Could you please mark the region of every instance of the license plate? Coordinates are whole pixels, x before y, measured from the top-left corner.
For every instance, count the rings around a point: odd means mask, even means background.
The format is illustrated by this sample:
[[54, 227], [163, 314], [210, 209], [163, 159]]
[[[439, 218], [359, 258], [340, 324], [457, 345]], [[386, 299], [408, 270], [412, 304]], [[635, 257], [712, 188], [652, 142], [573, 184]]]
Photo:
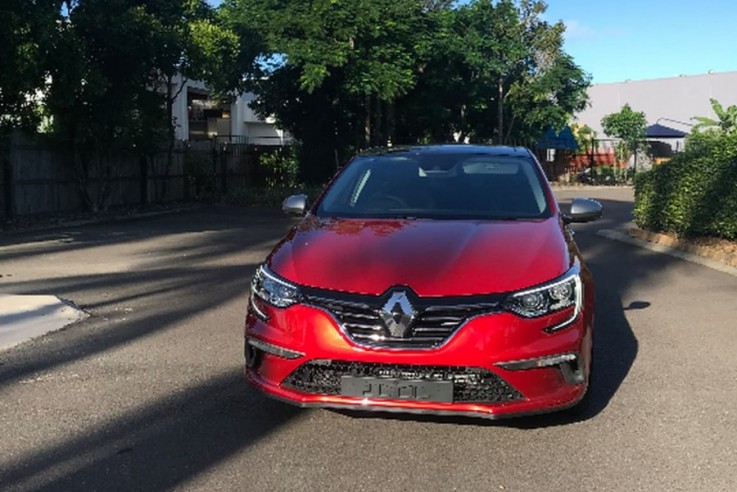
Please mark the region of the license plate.
[[374, 399], [385, 399], [453, 403], [453, 381], [437, 381], [409, 380], [382, 378], [341, 376], [341, 395]]

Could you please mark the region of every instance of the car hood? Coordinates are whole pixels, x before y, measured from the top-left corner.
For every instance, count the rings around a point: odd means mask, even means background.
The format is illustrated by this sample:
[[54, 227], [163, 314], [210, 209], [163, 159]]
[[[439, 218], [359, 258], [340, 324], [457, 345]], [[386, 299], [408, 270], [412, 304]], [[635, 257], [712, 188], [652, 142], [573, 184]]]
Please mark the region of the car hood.
[[277, 247], [268, 260], [271, 269], [280, 276], [298, 284], [325, 289], [366, 294], [381, 295], [393, 286], [407, 286], [420, 296], [456, 296], [508, 292], [542, 283], [564, 274], [571, 266], [572, 254], [566, 242], [562, 225], [557, 217], [536, 221], [402, 220], [327, 219], [310, 216], [294, 228]]

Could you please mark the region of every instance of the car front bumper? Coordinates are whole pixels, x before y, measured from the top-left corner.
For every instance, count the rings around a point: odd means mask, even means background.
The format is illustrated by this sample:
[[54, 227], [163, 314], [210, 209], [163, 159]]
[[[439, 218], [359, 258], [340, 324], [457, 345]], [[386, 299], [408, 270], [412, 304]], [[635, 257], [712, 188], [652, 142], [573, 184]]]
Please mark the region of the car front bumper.
[[[498, 418], [555, 411], [575, 405], [586, 393], [591, 355], [591, 312], [584, 308], [577, 319], [563, 329], [551, 334], [543, 331], [554, 319], [524, 319], [506, 312], [478, 316], [466, 322], [441, 346], [431, 349], [383, 349], [358, 345], [342, 332], [333, 317], [321, 309], [305, 305], [295, 305], [290, 308], [269, 310], [269, 320], [264, 321], [249, 310], [246, 320], [246, 377], [253, 386], [270, 396], [303, 407], [317, 407]], [[459, 401], [455, 396], [451, 402], [443, 402], [413, 399], [365, 398], [344, 395], [334, 387], [317, 390], [306, 390], [293, 383], [303, 364], [331, 365], [348, 363], [362, 367], [390, 367], [420, 375], [424, 368], [436, 374], [439, 369], [445, 369], [446, 378], [454, 379], [453, 371], [468, 370], [485, 374], [488, 380], [498, 381], [511, 391], [502, 391], [489, 401]]]

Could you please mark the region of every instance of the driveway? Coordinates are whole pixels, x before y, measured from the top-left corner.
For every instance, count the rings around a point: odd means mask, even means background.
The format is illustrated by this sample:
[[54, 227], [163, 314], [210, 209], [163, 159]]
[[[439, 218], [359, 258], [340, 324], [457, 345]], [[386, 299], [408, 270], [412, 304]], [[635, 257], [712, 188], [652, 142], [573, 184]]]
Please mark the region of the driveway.
[[0, 353], [0, 489], [7, 490], [544, 490], [687, 490], [732, 491], [737, 480], [737, 336], [737, 278], [704, 267], [597, 236], [598, 229], [622, 227], [630, 220], [633, 193], [628, 189], [589, 189], [582, 192], [557, 192], [561, 203], [581, 194], [601, 199], [607, 212], [602, 222], [576, 227], [578, 242], [597, 279], [596, 374], [591, 411], [577, 419], [555, 415], [494, 422], [451, 418], [363, 415], [322, 410], [301, 410], [267, 399], [242, 382], [242, 327], [248, 282], [256, 266], [294, 222], [272, 211], [214, 207], [166, 216], [0, 237], [0, 294], [53, 294], [73, 302], [91, 314], [86, 320]]

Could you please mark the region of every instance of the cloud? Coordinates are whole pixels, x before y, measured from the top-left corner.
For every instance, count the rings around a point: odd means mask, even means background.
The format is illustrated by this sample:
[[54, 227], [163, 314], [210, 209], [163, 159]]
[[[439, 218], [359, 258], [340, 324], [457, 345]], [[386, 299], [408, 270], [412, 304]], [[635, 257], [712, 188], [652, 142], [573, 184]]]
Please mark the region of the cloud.
[[572, 19], [562, 21], [566, 28], [564, 36], [567, 41], [599, 41], [624, 37], [625, 30], [620, 27], [610, 26], [597, 26], [596, 29], [577, 20]]
[[592, 28], [583, 24], [576, 20], [572, 19], [563, 21], [566, 28], [565, 34], [566, 40], [572, 40], [576, 39], [585, 40], [592, 40], [598, 38], [597, 32]]

